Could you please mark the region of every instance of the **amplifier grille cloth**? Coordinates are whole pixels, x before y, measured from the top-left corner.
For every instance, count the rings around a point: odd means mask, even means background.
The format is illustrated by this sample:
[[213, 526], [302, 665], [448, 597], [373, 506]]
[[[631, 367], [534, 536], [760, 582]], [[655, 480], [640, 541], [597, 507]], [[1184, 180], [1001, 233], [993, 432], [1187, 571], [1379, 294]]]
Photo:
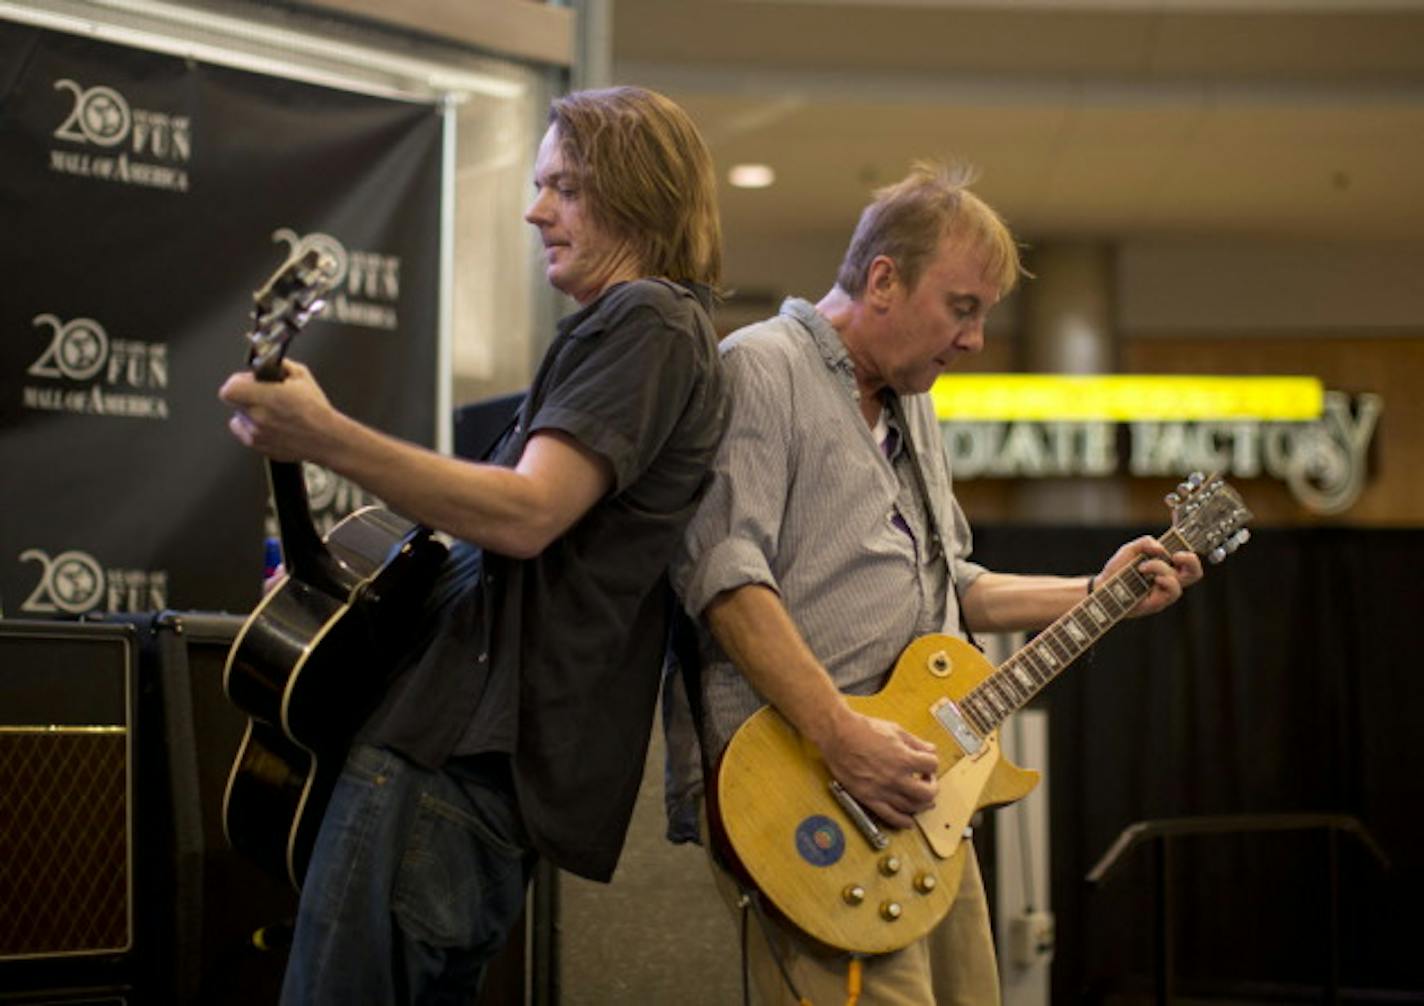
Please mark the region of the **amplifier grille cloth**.
[[123, 951], [131, 946], [129, 899], [127, 733], [123, 727], [63, 727], [51, 729], [0, 727], [0, 907], [0, 958]]

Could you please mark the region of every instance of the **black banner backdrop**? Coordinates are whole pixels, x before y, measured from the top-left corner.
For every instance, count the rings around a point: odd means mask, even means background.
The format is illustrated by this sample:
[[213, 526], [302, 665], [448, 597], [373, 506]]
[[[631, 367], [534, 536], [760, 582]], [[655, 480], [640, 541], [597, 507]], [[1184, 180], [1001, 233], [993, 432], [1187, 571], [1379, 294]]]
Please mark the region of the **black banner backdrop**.
[[[442, 127], [434, 106], [344, 92], [0, 21], [0, 473], [0, 596], [6, 616], [42, 617], [173, 608], [244, 611], [258, 596], [267, 523], [265, 467], [228, 435], [216, 388], [244, 359], [252, 293], [296, 246], [315, 243], [336, 255], [345, 272], [326, 313], [299, 336], [290, 355], [311, 365], [337, 407], [396, 435], [430, 445], [436, 428], [437, 316]], [[328, 525], [367, 499], [345, 481], [308, 469], [318, 525]]]

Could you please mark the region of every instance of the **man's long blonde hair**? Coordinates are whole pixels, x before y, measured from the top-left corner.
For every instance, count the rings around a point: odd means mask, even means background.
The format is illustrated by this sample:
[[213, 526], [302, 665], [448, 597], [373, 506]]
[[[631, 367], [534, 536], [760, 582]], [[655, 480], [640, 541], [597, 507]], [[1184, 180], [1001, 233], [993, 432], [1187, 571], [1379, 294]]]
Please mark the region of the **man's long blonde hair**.
[[713, 163], [705, 142], [685, 112], [667, 97], [642, 88], [627, 86], [570, 93], [553, 101], [548, 121], [557, 128], [564, 163], [575, 171], [588, 198], [587, 209], [596, 222], [632, 246], [646, 274], [706, 284], [715, 289], [721, 280], [721, 233]]

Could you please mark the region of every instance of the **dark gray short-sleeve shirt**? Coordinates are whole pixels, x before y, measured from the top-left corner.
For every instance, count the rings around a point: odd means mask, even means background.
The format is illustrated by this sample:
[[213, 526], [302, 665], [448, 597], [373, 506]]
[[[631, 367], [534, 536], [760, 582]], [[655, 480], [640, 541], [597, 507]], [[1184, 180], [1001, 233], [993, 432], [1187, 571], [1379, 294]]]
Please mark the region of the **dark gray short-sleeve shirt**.
[[529, 436], [541, 430], [560, 430], [607, 459], [614, 473], [614, 489], [537, 557], [525, 561], [457, 545], [423, 650], [392, 688], [365, 735], [435, 767], [452, 755], [497, 749], [510, 752], [523, 820], [537, 847], [565, 869], [602, 880], [612, 874], [641, 777], [670, 613], [666, 569], [699, 499], [725, 422], [726, 398], [714, 335], [703, 304], [686, 288], [660, 280], [640, 280], [614, 287], [597, 301], [562, 321], [510, 433], [493, 453], [496, 464], [515, 465]]

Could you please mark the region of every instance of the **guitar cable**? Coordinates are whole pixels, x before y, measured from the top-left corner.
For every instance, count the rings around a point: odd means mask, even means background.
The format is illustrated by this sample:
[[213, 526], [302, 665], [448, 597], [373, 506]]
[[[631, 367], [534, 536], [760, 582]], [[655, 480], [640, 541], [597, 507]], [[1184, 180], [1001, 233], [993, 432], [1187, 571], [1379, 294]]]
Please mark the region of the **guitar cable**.
[[862, 987], [863, 965], [860, 955], [854, 953], [850, 958], [847, 975], [847, 999], [846, 1006], [855, 1006], [859, 999]]
[[747, 917], [749, 913], [754, 913], [760, 927], [770, 955], [790, 993], [800, 1006], [813, 1006], [810, 1000], [802, 995], [792, 979], [784, 959], [772, 937], [771, 925], [762, 908], [757, 893], [741, 890], [742, 923], [741, 927], [742, 943], [743, 992], [745, 1005], [750, 1003], [747, 976], [749, 966]]

